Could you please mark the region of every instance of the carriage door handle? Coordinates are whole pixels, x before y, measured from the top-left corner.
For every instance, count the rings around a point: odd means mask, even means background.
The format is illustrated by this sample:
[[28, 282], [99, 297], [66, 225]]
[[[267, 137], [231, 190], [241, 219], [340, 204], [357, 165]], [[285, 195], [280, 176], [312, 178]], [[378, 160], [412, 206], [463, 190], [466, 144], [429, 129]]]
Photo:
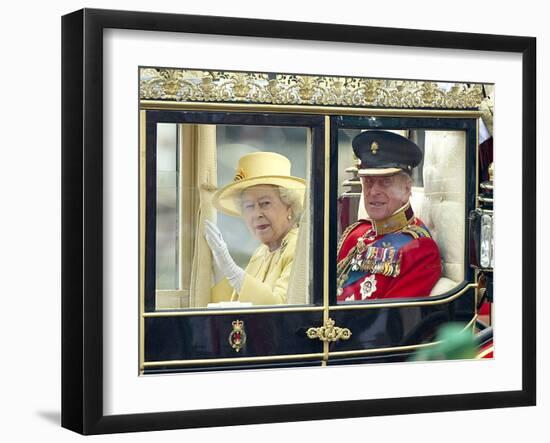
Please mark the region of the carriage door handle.
[[341, 340], [347, 340], [351, 337], [352, 333], [348, 328], [341, 328], [335, 326], [335, 321], [330, 318], [329, 317], [323, 326], [317, 328], [313, 327], [309, 328], [306, 332], [308, 338], [313, 339], [318, 339], [323, 342], [335, 342]]

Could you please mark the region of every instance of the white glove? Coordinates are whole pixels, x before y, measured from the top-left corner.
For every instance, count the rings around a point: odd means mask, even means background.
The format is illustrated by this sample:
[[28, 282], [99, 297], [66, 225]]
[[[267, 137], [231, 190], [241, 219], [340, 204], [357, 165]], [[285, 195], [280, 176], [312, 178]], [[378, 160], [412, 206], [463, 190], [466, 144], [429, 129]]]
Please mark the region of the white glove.
[[214, 282], [215, 285], [225, 278], [225, 276], [218, 263], [216, 260], [212, 260], [212, 267]]
[[206, 220], [205, 223], [205, 238], [212, 252], [214, 264], [214, 273], [216, 281], [221, 273], [226, 278], [234, 289], [239, 292], [244, 281], [245, 275], [244, 270], [237, 265], [232, 258], [228, 250], [227, 246], [219, 229], [213, 222]]

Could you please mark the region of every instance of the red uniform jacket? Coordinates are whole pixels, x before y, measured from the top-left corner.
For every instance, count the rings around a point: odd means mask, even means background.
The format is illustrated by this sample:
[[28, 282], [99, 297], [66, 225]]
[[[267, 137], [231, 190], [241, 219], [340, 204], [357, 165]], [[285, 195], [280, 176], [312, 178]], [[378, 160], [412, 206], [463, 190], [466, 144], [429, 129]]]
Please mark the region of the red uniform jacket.
[[339, 302], [358, 300], [367, 300], [387, 298], [428, 296], [441, 275], [441, 260], [438, 248], [425, 226], [418, 218], [414, 217], [408, 225], [396, 231], [378, 236], [370, 221], [361, 220], [348, 228], [343, 234], [338, 250], [337, 285]]

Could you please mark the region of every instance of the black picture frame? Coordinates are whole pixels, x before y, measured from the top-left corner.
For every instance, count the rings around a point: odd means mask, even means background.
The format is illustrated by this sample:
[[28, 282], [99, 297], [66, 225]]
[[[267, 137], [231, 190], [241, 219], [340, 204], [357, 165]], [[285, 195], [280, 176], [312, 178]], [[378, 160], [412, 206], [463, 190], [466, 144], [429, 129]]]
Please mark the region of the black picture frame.
[[[524, 37], [369, 27], [221, 17], [84, 9], [64, 16], [62, 20], [62, 426], [83, 434], [96, 434], [295, 421], [523, 406], [536, 405], [536, 167], [536, 38]], [[513, 391], [395, 398], [213, 409], [106, 416], [103, 409], [103, 207], [103, 120], [103, 31], [108, 28], [309, 40], [508, 52], [522, 54], [522, 138], [523, 190], [522, 225], [523, 254], [522, 273], [522, 389]]]

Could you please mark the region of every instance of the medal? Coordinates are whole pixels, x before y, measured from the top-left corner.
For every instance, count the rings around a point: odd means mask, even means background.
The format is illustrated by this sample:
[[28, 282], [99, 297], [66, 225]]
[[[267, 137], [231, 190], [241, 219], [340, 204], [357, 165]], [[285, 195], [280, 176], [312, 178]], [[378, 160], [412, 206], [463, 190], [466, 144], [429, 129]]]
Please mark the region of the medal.
[[372, 274], [368, 276], [361, 282], [360, 287], [361, 299], [364, 300], [371, 297], [372, 295], [376, 290], [376, 280], [375, 275]]

